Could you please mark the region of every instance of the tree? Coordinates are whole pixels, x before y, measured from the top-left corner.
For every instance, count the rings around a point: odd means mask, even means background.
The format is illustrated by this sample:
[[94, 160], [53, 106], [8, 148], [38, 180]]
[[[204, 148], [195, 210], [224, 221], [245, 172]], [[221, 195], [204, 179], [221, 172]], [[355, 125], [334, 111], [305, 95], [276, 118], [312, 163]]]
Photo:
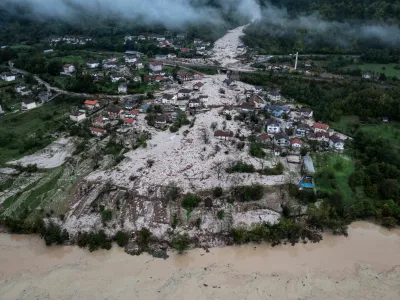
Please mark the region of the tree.
[[128, 244], [129, 240], [129, 234], [125, 232], [121, 231], [118, 231], [115, 236], [115, 240], [119, 247], [124, 247]]
[[194, 194], [190, 194], [189, 192], [184, 198], [182, 202], [182, 207], [186, 209], [189, 213], [190, 212], [195, 208], [196, 208], [199, 203], [201, 200], [202, 199], [198, 196]]
[[178, 234], [173, 237], [171, 242], [172, 246], [173, 249], [177, 250], [179, 254], [181, 254], [186, 250], [189, 248], [190, 243], [190, 239], [187, 233], [183, 233], [185, 234]]
[[54, 76], [58, 76], [63, 69], [63, 66], [61, 62], [62, 61], [54, 60], [50, 62], [47, 67], [47, 71], [50, 75]]

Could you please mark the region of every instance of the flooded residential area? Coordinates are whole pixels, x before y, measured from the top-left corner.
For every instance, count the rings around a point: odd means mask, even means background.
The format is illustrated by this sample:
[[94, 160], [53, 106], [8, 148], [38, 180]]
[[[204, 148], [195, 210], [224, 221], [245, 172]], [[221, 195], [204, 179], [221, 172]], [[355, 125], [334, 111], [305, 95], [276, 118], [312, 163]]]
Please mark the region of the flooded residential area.
[[257, 244], [237, 247], [211, 248], [208, 253], [201, 249], [191, 250], [183, 254], [172, 253], [167, 260], [154, 258], [148, 255], [130, 256], [115, 246], [109, 251], [100, 251], [92, 253], [74, 246], [46, 247], [42, 240], [34, 236], [0, 235], [0, 289], [3, 299], [399, 299], [400, 293], [400, 229], [389, 231], [379, 226], [364, 222], [357, 222], [349, 226], [349, 237], [325, 235], [323, 242], [312, 244], [282, 245], [274, 247], [264, 244]]

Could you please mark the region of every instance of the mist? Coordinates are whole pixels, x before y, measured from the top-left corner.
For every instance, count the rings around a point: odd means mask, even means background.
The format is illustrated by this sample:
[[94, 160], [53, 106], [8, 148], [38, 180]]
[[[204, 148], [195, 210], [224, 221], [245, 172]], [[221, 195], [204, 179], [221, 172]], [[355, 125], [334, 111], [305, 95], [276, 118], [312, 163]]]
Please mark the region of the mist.
[[[281, 37], [291, 35], [295, 35], [301, 32], [306, 32], [305, 40], [308, 44], [312, 44], [323, 37], [325, 43], [342, 47], [349, 47], [354, 40], [367, 40], [390, 46], [400, 46], [400, 30], [398, 26], [388, 24], [373, 22], [366, 23], [355, 20], [344, 22], [328, 21], [324, 20], [318, 13], [308, 14], [300, 14], [294, 18], [290, 18], [288, 12], [284, 9], [278, 8], [270, 4], [266, 4], [262, 9], [261, 13], [262, 17], [258, 24], [262, 25], [263, 33], [273, 37]], [[254, 30], [257, 30], [257, 24], [253, 24]]]
[[95, 16], [99, 18], [110, 17], [115, 17], [124, 21], [128, 21], [140, 19], [145, 24], [163, 24], [166, 28], [177, 29], [189, 23], [200, 22], [211, 23], [217, 25], [224, 22], [223, 14], [229, 14], [233, 13], [237, 16], [246, 20], [254, 19], [260, 16], [260, 8], [255, 0], [216, 0], [212, 1], [206, 0], [153, 0], [149, 1], [143, 0], [35, 0], [1, 0], [0, 8], [10, 11], [13, 6], [18, 5], [28, 9], [30, 18], [38, 20], [59, 19], [65, 21], [76, 21], [84, 15]]

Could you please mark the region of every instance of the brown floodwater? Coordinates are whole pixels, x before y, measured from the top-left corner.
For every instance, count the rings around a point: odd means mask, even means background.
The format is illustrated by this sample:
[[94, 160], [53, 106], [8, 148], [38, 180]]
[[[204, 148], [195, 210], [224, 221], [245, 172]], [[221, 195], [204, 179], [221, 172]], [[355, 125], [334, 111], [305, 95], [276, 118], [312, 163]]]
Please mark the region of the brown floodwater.
[[313, 244], [282, 245], [274, 248], [268, 245], [251, 245], [210, 249], [210, 254], [200, 249], [190, 251], [183, 255], [171, 254], [169, 259], [165, 260], [153, 258], [147, 255], [138, 256], [129, 256], [121, 249], [115, 246], [109, 251], [100, 251], [92, 253], [74, 246], [46, 247], [43, 241], [34, 236], [0, 234], [0, 299], [396, 299], [400, 299], [400, 230], [388, 230], [373, 224], [362, 222], [356, 222], [349, 227], [349, 238], [326, 235], [321, 243]]

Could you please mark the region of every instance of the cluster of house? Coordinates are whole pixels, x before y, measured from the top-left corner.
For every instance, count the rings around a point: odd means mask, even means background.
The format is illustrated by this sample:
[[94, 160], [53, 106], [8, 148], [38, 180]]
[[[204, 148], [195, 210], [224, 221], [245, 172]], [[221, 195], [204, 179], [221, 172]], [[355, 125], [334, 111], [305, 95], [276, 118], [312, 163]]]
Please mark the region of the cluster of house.
[[[335, 150], [344, 150], [345, 142], [339, 135], [326, 124], [312, 121], [313, 111], [307, 108], [302, 108], [292, 112], [290, 106], [266, 106], [264, 109], [272, 115], [273, 117], [264, 120], [266, 134], [263, 134], [258, 137], [261, 142], [265, 143], [270, 142], [277, 147], [284, 148], [290, 147], [293, 149], [301, 149], [308, 141], [316, 141]], [[288, 116], [288, 120], [279, 119], [284, 115]]]
[[170, 49], [174, 51], [178, 51], [182, 53], [194, 53], [198, 55], [207, 55], [209, 50], [211, 46], [211, 42], [206, 42], [199, 38], [194, 38], [192, 42], [187, 39], [185, 34], [177, 34], [175, 37], [162, 35], [144, 35], [134, 36], [128, 35], [124, 37], [125, 43], [132, 42], [139, 43], [145, 41], [151, 41], [157, 43], [157, 47]]
[[76, 36], [64, 36], [62, 37], [50, 37], [49, 42], [51, 45], [55, 45], [61, 43], [76, 45], [84, 45], [88, 42], [92, 41], [92, 38], [88, 37]]
[[[51, 99], [52, 93], [49, 91], [43, 91], [38, 94], [36, 98], [29, 98], [22, 101], [21, 106], [21, 110], [24, 111], [30, 110], [50, 101]], [[24, 86], [18, 86], [14, 89], [16, 89], [17, 93], [21, 93], [19, 94], [26, 93], [23, 95], [30, 95], [32, 92]], [[19, 91], [21, 91], [21, 92], [17, 92]]]

